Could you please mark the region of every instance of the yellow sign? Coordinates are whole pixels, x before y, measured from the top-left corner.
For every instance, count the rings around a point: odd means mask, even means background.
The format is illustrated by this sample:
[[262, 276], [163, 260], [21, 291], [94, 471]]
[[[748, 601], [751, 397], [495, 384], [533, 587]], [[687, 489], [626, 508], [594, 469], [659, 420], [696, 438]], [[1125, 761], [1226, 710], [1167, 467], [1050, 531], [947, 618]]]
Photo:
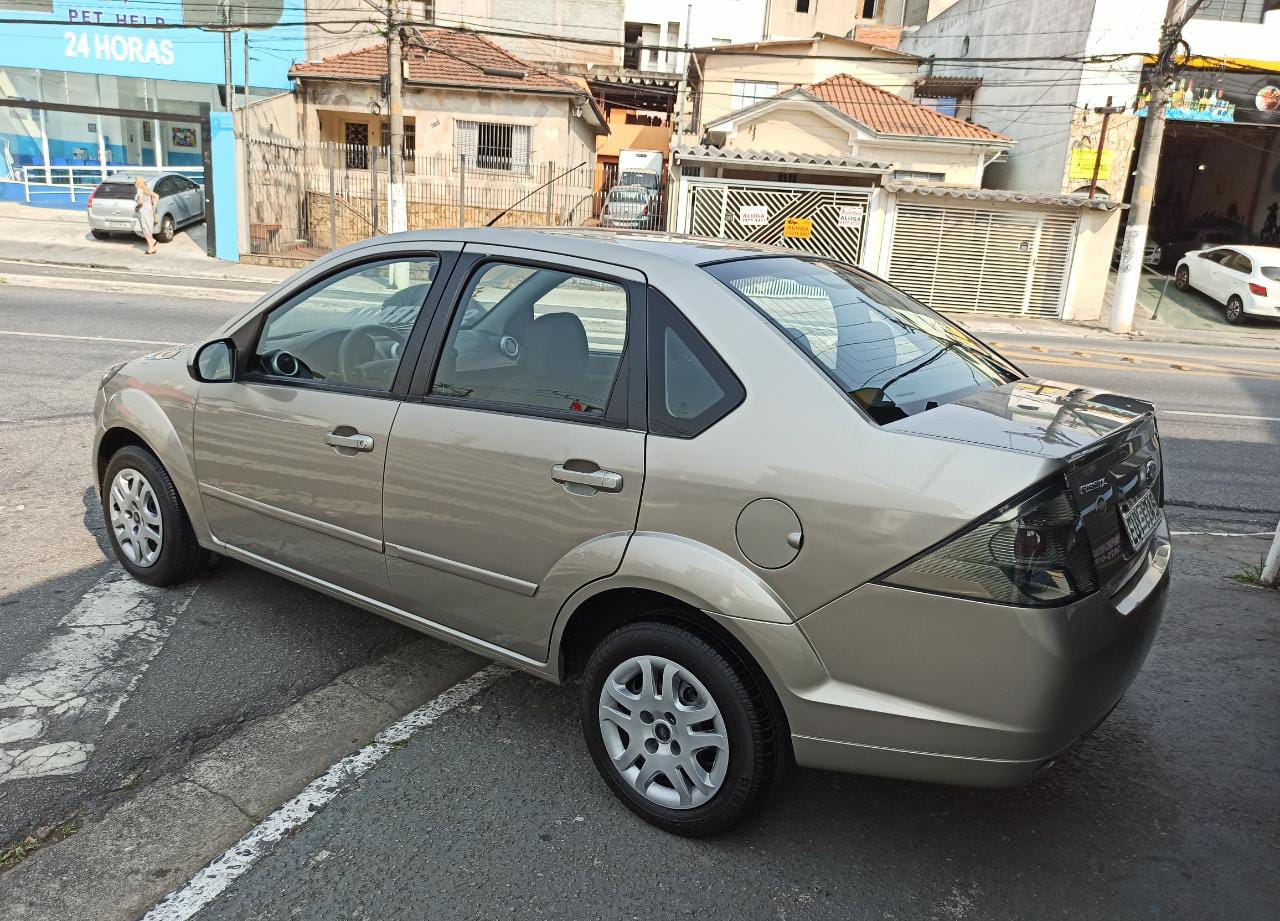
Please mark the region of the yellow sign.
[[812, 220], [808, 218], [791, 217], [787, 217], [784, 224], [783, 233], [783, 238], [804, 239], [810, 239], [812, 231]]
[[[1093, 149], [1074, 149], [1071, 153], [1071, 159], [1069, 169], [1069, 180], [1092, 180], [1094, 167], [1098, 157], [1098, 152]], [[1115, 151], [1103, 150], [1098, 175], [1100, 181], [1109, 179]]]

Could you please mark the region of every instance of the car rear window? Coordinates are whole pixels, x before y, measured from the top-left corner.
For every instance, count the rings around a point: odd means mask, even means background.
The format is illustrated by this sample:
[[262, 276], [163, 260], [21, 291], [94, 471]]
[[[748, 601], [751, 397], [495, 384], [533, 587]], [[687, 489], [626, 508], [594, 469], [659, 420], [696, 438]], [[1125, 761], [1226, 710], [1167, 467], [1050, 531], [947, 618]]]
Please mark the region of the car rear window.
[[104, 199], [134, 199], [136, 189], [132, 182], [125, 183], [119, 182], [104, 182], [97, 188], [96, 197]]
[[610, 193], [610, 198], [616, 201], [631, 203], [643, 203], [647, 201], [649, 196], [646, 192], [635, 190], [615, 190]]
[[770, 320], [877, 423], [884, 424], [919, 413], [978, 391], [993, 388], [1023, 377], [1015, 367], [951, 322], [891, 286], [852, 267], [816, 259], [781, 257], [739, 260], [706, 266], [707, 270]]
[[1263, 266], [1261, 269], [1262, 274], [1267, 278], [1273, 280], [1280, 281], [1280, 266]]

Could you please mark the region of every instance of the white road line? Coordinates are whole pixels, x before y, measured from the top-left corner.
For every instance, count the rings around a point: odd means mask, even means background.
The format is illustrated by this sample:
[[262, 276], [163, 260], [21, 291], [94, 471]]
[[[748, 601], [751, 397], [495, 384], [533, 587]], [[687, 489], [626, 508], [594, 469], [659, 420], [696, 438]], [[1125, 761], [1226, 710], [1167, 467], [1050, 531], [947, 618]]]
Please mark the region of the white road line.
[[327, 804], [348, 789], [395, 748], [511, 671], [503, 666], [492, 664], [460, 682], [381, 731], [372, 743], [333, 765], [296, 796], [282, 805], [220, 856], [216, 858], [183, 886], [169, 894], [143, 917], [142, 921], [186, 921], [210, 904], [236, 880], [250, 870], [268, 851], [269, 847], [299, 829]]
[[[166, 640], [177, 617], [190, 601], [195, 585], [171, 594], [136, 581], [121, 570], [113, 570], [85, 594], [43, 646], [25, 657], [13, 675], [0, 681], [0, 784], [21, 778], [73, 774], [84, 770], [99, 736], [119, 711]], [[156, 604], [168, 594], [177, 596], [173, 604], [161, 606]]]
[[162, 346], [179, 346], [185, 343], [97, 336], [83, 336], [66, 334], [40, 333], [21, 331], [0, 330], [0, 335], [7, 336], [85, 341]]
[[1263, 532], [1217, 532], [1195, 531], [1170, 531], [1171, 536], [1189, 536], [1193, 535], [1202, 536], [1209, 536], [1229, 538], [1262, 537], [1270, 538], [1275, 536], [1275, 531]]
[[1157, 416], [1176, 415], [1199, 417], [1257, 421], [1280, 422], [1280, 417], [1222, 413], [1216, 412], [1188, 411], [1157, 409]]

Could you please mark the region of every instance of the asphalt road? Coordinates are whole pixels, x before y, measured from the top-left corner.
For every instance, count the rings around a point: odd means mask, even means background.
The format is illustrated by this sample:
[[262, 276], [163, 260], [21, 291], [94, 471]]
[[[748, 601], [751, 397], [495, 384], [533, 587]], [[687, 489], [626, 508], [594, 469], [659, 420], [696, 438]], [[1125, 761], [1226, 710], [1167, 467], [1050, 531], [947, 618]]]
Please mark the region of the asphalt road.
[[[329, 807], [200, 917], [493, 917], [508, 912], [555, 918], [721, 916], [726, 904], [742, 917], [1011, 918], [1266, 917], [1280, 895], [1274, 868], [1280, 820], [1274, 763], [1279, 752], [1276, 601], [1223, 579], [1235, 563], [1181, 563], [1168, 620], [1148, 666], [1123, 706], [1086, 747], [1035, 785], [987, 793], [799, 771], [770, 812], [740, 835], [701, 845], [674, 840], [640, 825], [608, 797], [583, 752], [573, 712], [574, 693], [512, 676], [419, 736]], [[197, 338], [244, 308], [230, 301], [8, 285], [0, 288], [0, 524], [7, 536], [0, 562], [0, 610], [4, 618], [0, 681], [25, 667], [85, 597], [113, 578], [88, 471], [91, 398], [101, 369], [122, 357]], [[154, 620], [164, 628], [144, 673], [97, 738], [83, 771], [0, 782], [0, 847], [35, 829], [94, 814], [260, 715], [278, 712], [301, 695], [417, 635], [289, 583], [225, 561], [189, 594], [156, 598]], [[1029, 372], [1153, 398], [1160, 405], [1174, 526], [1189, 529], [1274, 526], [1280, 504], [1272, 473], [1280, 456], [1280, 351], [1007, 337], [1001, 346]]]

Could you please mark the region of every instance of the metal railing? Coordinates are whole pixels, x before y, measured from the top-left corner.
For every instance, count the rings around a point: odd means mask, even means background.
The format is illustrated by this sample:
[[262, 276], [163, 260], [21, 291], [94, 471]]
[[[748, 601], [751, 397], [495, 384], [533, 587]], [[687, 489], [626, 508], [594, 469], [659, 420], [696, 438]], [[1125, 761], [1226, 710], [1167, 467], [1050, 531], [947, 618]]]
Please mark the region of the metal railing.
[[106, 179], [121, 174], [131, 176], [170, 173], [180, 173], [198, 184], [203, 184], [204, 176], [202, 167], [183, 167], [161, 168], [150, 166], [121, 164], [104, 167], [96, 165], [89, 166], [53, 165], [26, 165], [15, 171], [18, 175], [11, 181], [20, 183], [23, 188], [24, 202], [31, 203], [34, 197], [64, 197], [73, 202], [84, 199]]
[[[390, 165], [387, 148], [333, 143], [301, 144], [249, 138], [247, 145], [247, 202], [249, 252], [303, 259], [388, 231], [388, 196]], [[601, 222], [609, 188], [601, 167], [486, 157], [485, 164], [511, 168], [487, 168], [453, 154], [417, 154], [409, 150], [405, 160], [405, 198], [408, 230], [485, 225], [496, 217], [500, 226], [586, 226]], [[656, 195], [647, 227], [658, 227], [661, 199]]]

